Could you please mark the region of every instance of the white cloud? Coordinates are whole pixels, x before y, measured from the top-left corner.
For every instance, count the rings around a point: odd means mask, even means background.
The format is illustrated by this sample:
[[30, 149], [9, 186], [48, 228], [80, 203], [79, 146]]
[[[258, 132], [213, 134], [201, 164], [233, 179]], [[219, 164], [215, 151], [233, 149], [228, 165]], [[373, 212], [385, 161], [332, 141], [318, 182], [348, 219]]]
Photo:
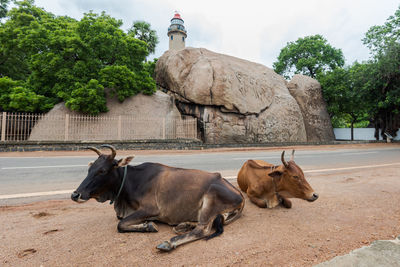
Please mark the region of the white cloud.
[[63, 0], [36, 0], [36, 4], [57, 15], [66, 15], [80, 19], [84, 12], [91, 10], [98, 12], [104, 11], [115, 18], [123, 20], [125, 29], [131, 26], [133, 20], [146, 20], [157, 31], [160, 41], [156, 51], [155, 57], [159, 57], [168, 47], [167, 28], [175, 10], [179, 11], [185, 21], [185, 25], [188, 31], [187, 46], [203, 47], [216, 52], [227, 54], [260, 63], [270, 67], [277, 57], [280, 51], [287, 43], [308, 35], [319, 34], [323, 35], [333, 47], [342, 49], [349, 65], [356, 60], [361, 61], [369, 59], [368, 49], [363, 45], [361, 40], [368, 29], [374, 25], [382, 25], [389, 16], [394, 14], [399, 5], [398, 0], [355, 0], [351, 1], [343, 0], [297, 0], [265, 1], [249, 0], [243, 1], [229, 0], [205, 0], [201, 1], [185, 0], [118, 0], [111, 1], [99, 0]]

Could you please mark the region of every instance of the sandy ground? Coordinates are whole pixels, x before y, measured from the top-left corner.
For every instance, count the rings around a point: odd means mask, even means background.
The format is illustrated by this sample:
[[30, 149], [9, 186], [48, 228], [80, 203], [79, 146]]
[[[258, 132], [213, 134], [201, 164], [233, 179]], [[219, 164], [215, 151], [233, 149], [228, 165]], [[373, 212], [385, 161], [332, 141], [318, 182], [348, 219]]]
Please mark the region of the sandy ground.
[[161, 253], [155, 248], [158, 244], [174, 235], [171, 227], [158, 223], [159, 233], [118, 233], [116, 227], [118, 222], [112, 207], [106, 203], [102, 204], [94, 201], [78, 204], [68, 200], [48, 201], [19, 206], [0, 207], [0, 266], [205, 266], [311, 266], [368, 244], [376, 239], [392, 239], [400, 234], [400, 167], [393, 167], [346, 171], [327, 174], [312, 173], [308, 176], [308, 180], [320, 197], [316, 202], [311, 203], [301, 200], [293, 200], [293, 209], [276, 208], [270, 210], [258, 208], [247, 199], [242, 218], [225, 227], [223, 235], [208, 241], [201, 240], [182, 246], [169, 253]]

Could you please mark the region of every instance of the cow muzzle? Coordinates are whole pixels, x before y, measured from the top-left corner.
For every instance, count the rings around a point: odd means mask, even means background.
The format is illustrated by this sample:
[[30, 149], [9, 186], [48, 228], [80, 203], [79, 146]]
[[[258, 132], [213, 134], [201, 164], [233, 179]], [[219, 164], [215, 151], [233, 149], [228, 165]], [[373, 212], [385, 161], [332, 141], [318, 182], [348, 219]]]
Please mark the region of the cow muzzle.
[[81, 194], [76, 192], [76, 191], [71, 194], [71, 199], [74, 201], [80, 203], [88, 201], [81, 198]]
[[318, 199], [319, 195], [318, 194], [314, 192], [311, 197], [312, 198], [308, 198], [307, 201], [312, 202]]

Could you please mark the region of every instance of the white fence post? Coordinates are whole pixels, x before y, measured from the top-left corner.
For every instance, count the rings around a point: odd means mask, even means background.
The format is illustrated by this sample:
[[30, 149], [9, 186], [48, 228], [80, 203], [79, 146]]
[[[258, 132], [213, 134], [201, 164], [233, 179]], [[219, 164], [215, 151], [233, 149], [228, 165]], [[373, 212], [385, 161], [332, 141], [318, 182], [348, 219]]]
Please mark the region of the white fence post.
[[162, 139], [166, 139], [166, 123], [165, 118], [163, 118], [162, 123]]
[[121, 138], [122, 132], [122, 119], [120, 114], [118, 117], [118, 140], [119, 140], [123, 139]]
[[65, 124], [64, 131], [65, 129], [64, 136], [64, 141], [67, 141], [68, 140], [69, 124], [69, 114], [66, 114], [65, 119]]
[[8, 113], [4, 112], [2, 114], [2, 121], [1, 136], [1, 141], [5, 141], [6, 128], [6, 124], [7, 114]]

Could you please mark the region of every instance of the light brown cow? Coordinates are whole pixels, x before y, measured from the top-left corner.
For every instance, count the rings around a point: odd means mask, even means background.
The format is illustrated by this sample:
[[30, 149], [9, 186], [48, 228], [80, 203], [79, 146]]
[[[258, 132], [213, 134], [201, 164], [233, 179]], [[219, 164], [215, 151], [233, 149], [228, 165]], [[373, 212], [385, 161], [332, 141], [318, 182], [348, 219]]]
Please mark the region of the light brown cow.
[[285, 151], [282, 152], [281, 157], [282, 165], [276, 166], [261, 160], [247, 160], [239, 171], [237, 179], [240, 189], [247, 194], [249, 198], [253, 203], [262, 208], [273, 208], [280, 204], [287, 208], [291, 208], [292, 204], [288, 198], [300, 198], [311, 202], [316, 200], [318, 196], [306, 180], [302, 169], [293, 161], [294, 155], [294, 151], [293, 149], [291, 160], [288, 162], [285, 161], [284, 156]]

